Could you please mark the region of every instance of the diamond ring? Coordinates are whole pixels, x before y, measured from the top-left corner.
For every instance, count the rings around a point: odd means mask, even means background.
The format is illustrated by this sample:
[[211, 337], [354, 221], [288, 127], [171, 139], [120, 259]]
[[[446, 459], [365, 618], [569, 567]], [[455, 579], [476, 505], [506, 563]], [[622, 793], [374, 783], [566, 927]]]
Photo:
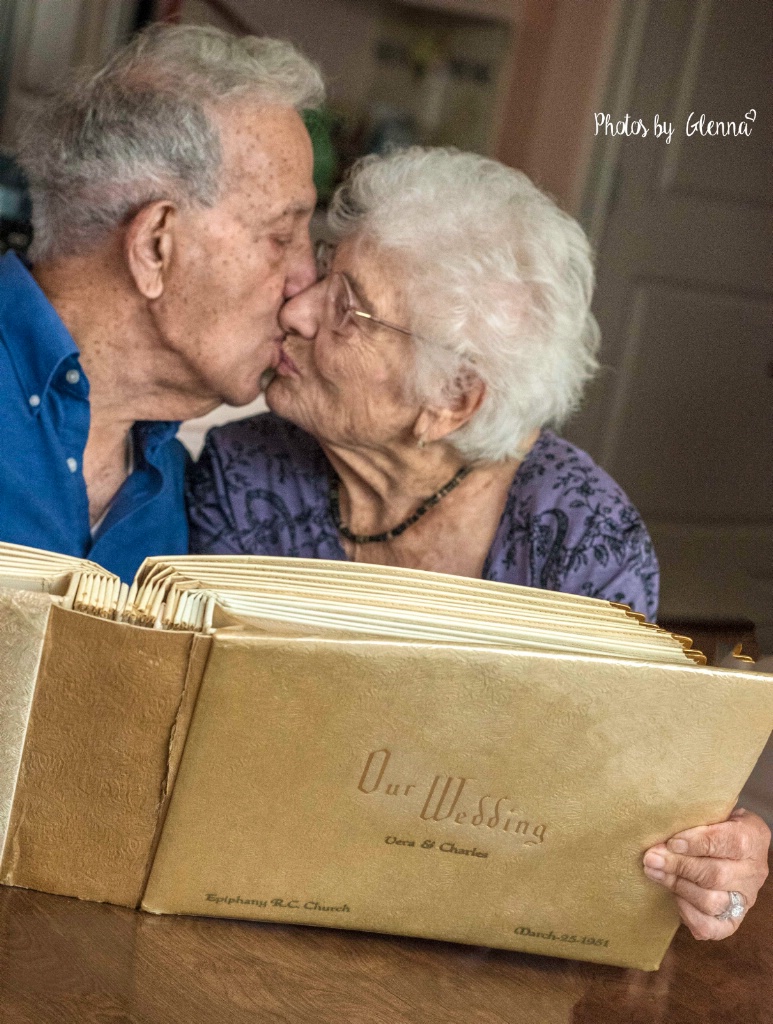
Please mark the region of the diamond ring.
[[742, 917], [746, 909], [746, 902], [744, 896], [740, 893], [736, 891], [728, 891], [729, 900], [729, 904], [726, 910], [719, 914], [714, 915], [718, 920], [723, 921], [731, 919], [736, 920]]

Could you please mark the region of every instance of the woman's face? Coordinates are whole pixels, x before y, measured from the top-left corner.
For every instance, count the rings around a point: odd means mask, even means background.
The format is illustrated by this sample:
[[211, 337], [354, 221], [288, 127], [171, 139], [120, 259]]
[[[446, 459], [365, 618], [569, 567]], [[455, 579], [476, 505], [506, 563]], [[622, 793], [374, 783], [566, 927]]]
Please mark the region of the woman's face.
[[325, 443], [358, 448], [384, 449], [407, 443], [416, 444], [411, 431], [421, 408], [412, 396], [413, 340], [407, 335], [352, 314], [341, 317], [347, 305], [347, 291], [342, 294], [343, 276], [348, 284], [353, 307], [396, 325], [409, 325], [407, 310], [395, 283], [401, 278], [394, 260], [379, 256], [374, 247], [353, 238], [339, 244], [331, 266], [331, 274], [288, 301], [280, 312], [280, 322], [287, 335], [283, 343], [281, 359], [266, 394], [268, 407]]

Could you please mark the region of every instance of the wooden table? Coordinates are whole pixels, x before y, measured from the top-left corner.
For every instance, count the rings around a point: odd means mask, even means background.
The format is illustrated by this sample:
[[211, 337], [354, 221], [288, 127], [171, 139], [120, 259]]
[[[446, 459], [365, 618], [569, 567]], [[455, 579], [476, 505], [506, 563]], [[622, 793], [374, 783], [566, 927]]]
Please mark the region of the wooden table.
[[546, 1024], [770, 1024], [773, 1019], [773, 879], [737, 935], [720, 943], [697, 943], [681, 928], [659, 972], [650, 973], [444, 943], [312, 928], [153, 915], [24, 890], [0, 887], [0, 1022], [6, 1024], [270, 1024]]

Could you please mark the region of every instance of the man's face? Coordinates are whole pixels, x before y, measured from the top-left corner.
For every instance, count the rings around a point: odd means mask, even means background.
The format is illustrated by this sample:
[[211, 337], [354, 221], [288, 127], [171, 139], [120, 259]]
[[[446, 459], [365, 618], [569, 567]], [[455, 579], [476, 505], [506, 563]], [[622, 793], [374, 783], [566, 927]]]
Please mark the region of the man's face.
[[316, 275], [308, 228], [315, 203], [312, 144], [300, 117], [293, 109], [257, 106], [244, 99], [218, 117], [222, 145], [221, 193], [214, 207], [182, 209], [176, 215], [173, 256], [163, 295], [156, 301], [155, 314], [165, 344], [182, 358], [186, 371], [183, 389], [199, 400], [243, 405], [258, 397], [262, 372], [277, 363], [282, 332], [277, 318], [282, 302], [315, 281]]

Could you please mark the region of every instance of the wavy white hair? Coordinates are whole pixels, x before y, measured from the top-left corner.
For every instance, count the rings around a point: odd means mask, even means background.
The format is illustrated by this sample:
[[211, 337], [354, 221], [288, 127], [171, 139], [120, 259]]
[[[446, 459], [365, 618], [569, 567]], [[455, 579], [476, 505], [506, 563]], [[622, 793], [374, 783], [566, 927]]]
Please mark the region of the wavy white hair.
[[578, 407], [585, 384], [596, 371], [600, 332], [590, 310], [594, 276], [590, 246], [580, 226], [520, 172], [478, 155], [454, 150], [415, 147], [383, 157], [366, 157], [357, 162], [333, 198], [328, 220], [337, 240], [353, 235], [399, 257], [400, 282], [415, 339], [415, 394], [423, 401], [449, 401], [477, 374], [486, 386], [484, 402], [470, 421], [448, 438], [468, 461], [497, 460], [517, 455], [525, 439], [537, 427], [560, 424]]
[[212, 27], [156, 25], [138, 35], [89, 80], [70, 85], [51, 101], [21, 136], [18, 156], [28, 178], [33, 201], [33, 261], [83, 252], [148, 202], [169, 197], [183, 204], [213, 205], [218, 196], [221, 153], [216, 119], [211, 116], [224, 104], [248, 96], [257, 102], [302, 110], [318, 106], [325, 96], [321, 72], [288, 42], [268, 38], [236, 37]]

